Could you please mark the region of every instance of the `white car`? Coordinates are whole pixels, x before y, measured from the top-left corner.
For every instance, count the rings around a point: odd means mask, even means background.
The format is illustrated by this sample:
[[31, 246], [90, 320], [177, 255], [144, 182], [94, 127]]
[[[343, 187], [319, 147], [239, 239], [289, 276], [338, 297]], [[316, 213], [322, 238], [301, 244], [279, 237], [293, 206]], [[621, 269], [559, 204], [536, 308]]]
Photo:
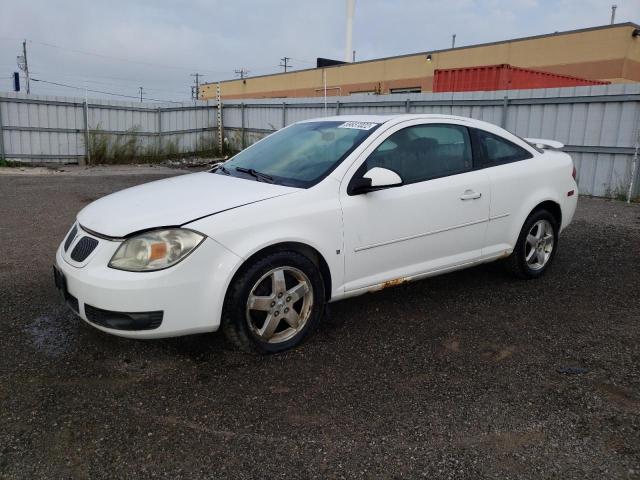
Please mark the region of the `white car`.
[[156, 338], [222, 330], [241, 349], [274, 353], [298, 345], [321, 319], [326, 303], [502, 258], [520, 278], [537, 278], [547, 270], [557, 250], [559, 233], [572, 221], [578, 197], [574, 166], [570, 156], [556, 149], [563, 144], [542, 140], [524, 140], [492, 124], [467, 118], [441, 115], [394, 115], [386, 116], [342, 116], [303, 121], [287, 127], [263, 139], [212, 170], [148, 183], [105, 196], [84, 208], [57, 251], [53, 275], [68, 304], [86, 322], [105, 332], [132, 338]]

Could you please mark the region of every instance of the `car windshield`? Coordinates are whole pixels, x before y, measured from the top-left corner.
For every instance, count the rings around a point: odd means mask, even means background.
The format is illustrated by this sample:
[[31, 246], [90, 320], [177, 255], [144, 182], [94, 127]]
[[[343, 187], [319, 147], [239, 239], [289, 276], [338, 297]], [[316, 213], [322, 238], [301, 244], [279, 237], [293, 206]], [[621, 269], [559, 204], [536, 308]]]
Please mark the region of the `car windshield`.
[[218, 168], [215, 173], [230, 175], [289, 186], [307, 188], [317, 183], [325, 177], [365, 139], [380, 125], [373, 122], [318, 121], [295, 124], [279, 131], [239, 153], [224, 164], [224, 168]]

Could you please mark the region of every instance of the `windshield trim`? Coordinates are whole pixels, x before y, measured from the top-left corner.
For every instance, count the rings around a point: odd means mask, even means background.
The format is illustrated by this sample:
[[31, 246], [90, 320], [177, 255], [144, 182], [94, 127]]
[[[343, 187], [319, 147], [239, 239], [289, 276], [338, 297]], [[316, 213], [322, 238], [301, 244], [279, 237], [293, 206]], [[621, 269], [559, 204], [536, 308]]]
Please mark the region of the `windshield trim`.
[[[340, 157], [320, 176], [311, 180], [301, 180], [269, 174], [273, 180], [273, 184], [287, 187], [308, 189], [323, 181], [327, 177], [350, 155], [370, 137], [383, 123], [376, 123], [375, 126], [368, 130], [366, 134], [361, 138], [359, 142], [355, 143]], [[232, 177], [255, 181], [262, 181], [247, 173], [238, 172], [240, 175], [236, 175], [236, 169], [231, 167], [225, 170], [230, 173]], [[260, 140], [266, 139], [271, 135], [293, 126], [305, 123], [310, 123], [314, 120], [306, 120], [294, 123], [276, 131]], [[216, 165], [209, 173], [216, 173], [220, 171], [220, 167], [235, 158], [237, 154], [224, 162]], [[335, 120], [315, 120], [316, 123], [327, 122], [332, 122]], [[251, 147], [260, 142], [258, 141], [246, 148], [251, 148]], [[228, 175], [225, 173], [217, 173], [219, 174]], [[245, 149], [240, 152], [247, 150]]]

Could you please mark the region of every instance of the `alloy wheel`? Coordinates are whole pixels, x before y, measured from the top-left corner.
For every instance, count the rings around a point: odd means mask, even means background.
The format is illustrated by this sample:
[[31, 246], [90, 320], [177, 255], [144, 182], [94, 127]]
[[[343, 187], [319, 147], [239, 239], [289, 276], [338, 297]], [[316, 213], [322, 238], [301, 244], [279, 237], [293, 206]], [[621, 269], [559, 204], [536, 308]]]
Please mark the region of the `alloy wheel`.
[[554, 246], [554, 231], [550, 222], [544, 218], [534, 223], [527, 235], [525, 242], [525, 260], [529, 268], [533, 270], [540, 270], [547, 264], [551, 256]]
[[284, 342], [292, 338], [304, 328], [311, 314], [313, 303], [313, 290], [311, 282], [305, 273], [294, 267], [275, 267], [263, 275], [251, 288], [246, 305], [246, 320], [251, 331], [263, 341], [271, 343], [279, 343]]

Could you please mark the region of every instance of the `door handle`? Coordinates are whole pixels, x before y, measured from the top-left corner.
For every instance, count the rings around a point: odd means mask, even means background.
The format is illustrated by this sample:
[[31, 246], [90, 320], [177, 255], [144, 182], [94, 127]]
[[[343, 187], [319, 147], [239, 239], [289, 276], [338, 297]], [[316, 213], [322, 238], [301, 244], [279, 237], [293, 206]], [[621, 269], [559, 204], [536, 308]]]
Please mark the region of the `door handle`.
[[460, 197], [460, 199], [464, 201], [467, 200], [479, 199], [482, 195], [481, 192], [476, 192], [470, 189], [467, 189]]

